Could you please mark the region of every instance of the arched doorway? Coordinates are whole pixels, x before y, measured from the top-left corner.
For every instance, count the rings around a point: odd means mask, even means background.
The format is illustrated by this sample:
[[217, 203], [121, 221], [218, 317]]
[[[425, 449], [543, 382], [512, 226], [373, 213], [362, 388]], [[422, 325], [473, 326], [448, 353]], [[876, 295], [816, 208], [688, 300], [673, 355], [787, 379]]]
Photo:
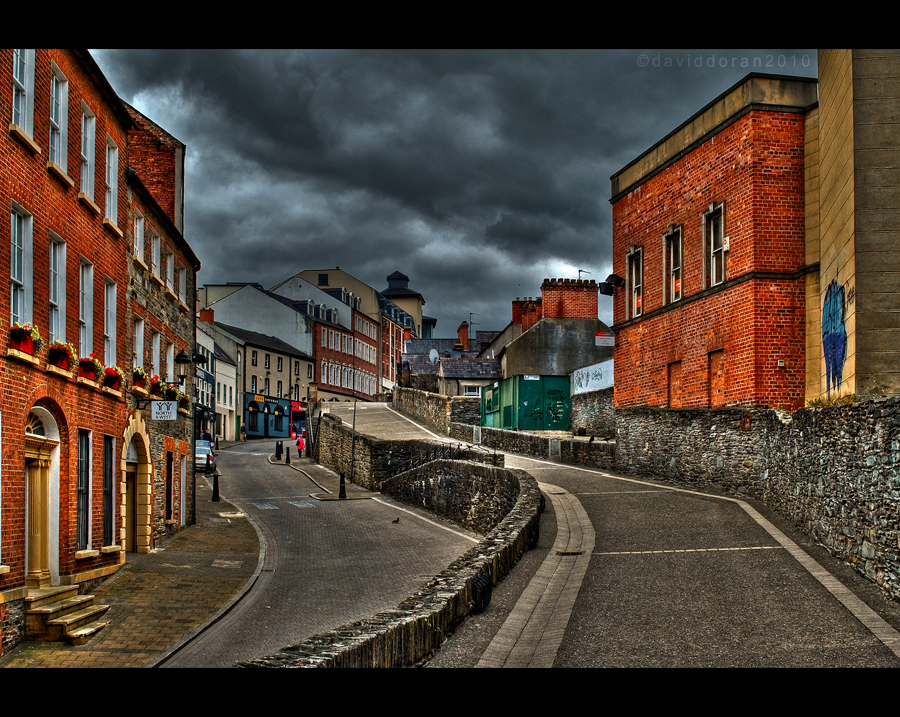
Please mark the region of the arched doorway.
[[45, 588], [59, 584], [59, 559], [58, 550], [60, 438], [59, 427], [53, 415], [47, 408], [35, 405], [30, 411], [25, 424], [26, 522], [26, 586], [30, 588]]

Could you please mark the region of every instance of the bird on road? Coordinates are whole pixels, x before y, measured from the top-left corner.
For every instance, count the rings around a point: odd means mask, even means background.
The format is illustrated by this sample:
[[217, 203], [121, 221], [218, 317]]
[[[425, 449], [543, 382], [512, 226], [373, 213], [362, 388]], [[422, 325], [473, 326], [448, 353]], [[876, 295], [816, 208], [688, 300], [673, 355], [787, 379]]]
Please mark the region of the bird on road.
[[396, 519], [391, 522], [394, 524], [398, 524], [400, 522], [400, 518], [398, 516]]

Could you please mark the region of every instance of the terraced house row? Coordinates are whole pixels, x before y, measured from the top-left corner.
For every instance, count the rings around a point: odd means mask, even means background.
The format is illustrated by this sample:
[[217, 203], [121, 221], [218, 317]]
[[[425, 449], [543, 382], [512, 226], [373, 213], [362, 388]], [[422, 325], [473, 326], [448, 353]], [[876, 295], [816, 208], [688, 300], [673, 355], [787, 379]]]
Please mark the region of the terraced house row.
[[[5, 288], [0, 299], [0, 654], [27, 637], [64, 637], [28, 613], [32, 606], [89, 590], [91, 585], [118, 570], [131, 551], [148, 552], [159, 539], [193, 521], [192, 380], [195, 350], [195, 317], [186, 297], [193, 299], [199, 262], [182, 235], [184, 145], [119, 98], [87, 50], [0, 49], [0, 112], [9, 126], [0, 139], [0, 201], [10, 217], [0, 238], [0, 274]], [[170, 398], [177, 411], [153, 421], [149, 406], [153, 397]], [[91, 631], [69, 619], [67, 630]], [[95, 622], [86, 606], [83, 621]]]

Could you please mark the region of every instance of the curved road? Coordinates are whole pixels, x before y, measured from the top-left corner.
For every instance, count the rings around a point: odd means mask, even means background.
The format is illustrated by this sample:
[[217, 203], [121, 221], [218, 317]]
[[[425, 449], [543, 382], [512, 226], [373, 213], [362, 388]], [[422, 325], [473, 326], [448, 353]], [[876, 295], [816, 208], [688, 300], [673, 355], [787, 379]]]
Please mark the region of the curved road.
[[[840, 564], [765, 506], [751, 500], [741, 500], [508, 454], [506, 465], [530, 471], [549, 498], [538, 547], [524, 557], [506, 580], [495, 588], [491, 604], [484, 613], [470, 617], [444, 645], [429, 667], [751, 667], [900, 666], [900, 607], [848, 566]], [[359, 404], [357, 430], [384, 438], [411, 430], [412, 421], [382, 404]], [[348, 423], [353, 419], [351, 406], [332, 406]]]

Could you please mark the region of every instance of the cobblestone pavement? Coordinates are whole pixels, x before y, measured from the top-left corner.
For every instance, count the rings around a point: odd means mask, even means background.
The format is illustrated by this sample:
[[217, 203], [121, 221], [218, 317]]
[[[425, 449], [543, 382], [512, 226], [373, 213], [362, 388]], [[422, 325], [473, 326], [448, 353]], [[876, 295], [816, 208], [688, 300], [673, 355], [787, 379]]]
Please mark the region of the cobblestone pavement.
[[112, 606], [104, 618], [110, 624], [84, 645], [74, 646], [58, 642], [24, 642], [0, 660], [0, 667], [146, 667], [162, 659], [178, 644], [203, 626], [238, 597], [252, 579], [259, 563], [259, 541], [253, 525], [226, 501], [211, 503], [212, 491], [206, 479], [197, 475], [197, 524], [182, 531], [150, 554], [128, 554], [126, 565], [92, 591], [96, 603]]

